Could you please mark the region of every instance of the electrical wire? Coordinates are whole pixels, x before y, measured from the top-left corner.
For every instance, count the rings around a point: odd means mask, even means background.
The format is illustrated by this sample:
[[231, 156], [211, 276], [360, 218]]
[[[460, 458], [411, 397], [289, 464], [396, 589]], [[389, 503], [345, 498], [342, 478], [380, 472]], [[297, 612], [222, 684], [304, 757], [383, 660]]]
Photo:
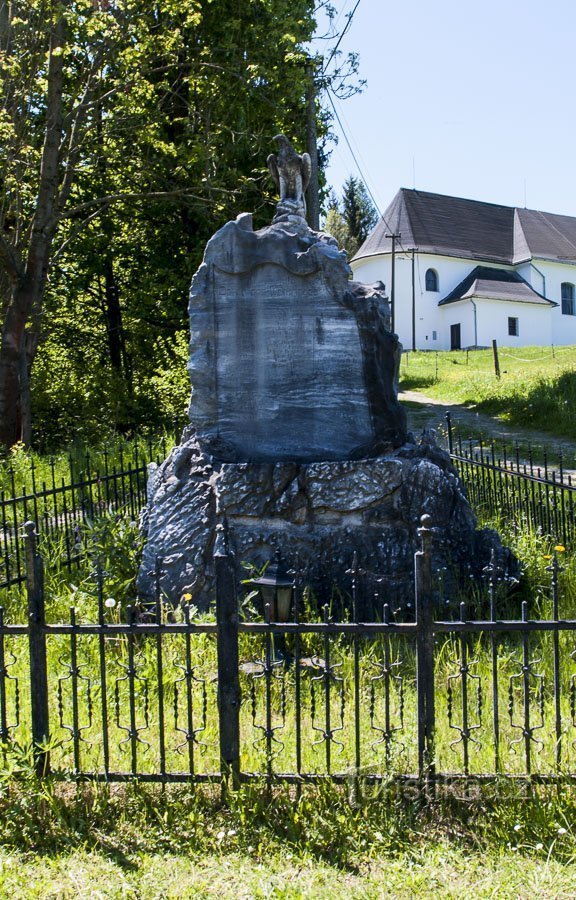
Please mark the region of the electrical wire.
[[[327, 95], [344, 138], [357, 169], [363, 184], [370, 197], [379, 216], [383, 221], [387, 228], [390, 235], [394, 233], [392, 228], [382, 212], [368, 184], [356, 155], [353, 149], [345, 128], [336, 108], [332, 95], [331, 90]], [[400, 238], [398, 238], [398, 245], [401, 253], [409, 253], [411, 251], [404, 247]]]
[[328, 67], [335, 55], [341, 42], [351, 26], [353, 18], [360, 4], [361, 0], [357, 0], [357, 1], [353, 9], [347, 16], [347, 21], [327, 61], [322, 70], [322, 76], [326, 73]]
[[[363, 184], [370, 197], [379, 216], [384, 222], [390, 234], [394, 233], [392, 229], [381, 210], [370, 188], [364, 175], [356, 154], [352, 146], [346, 130], [336, 108], [333, 97], [337, 96], [328, 85], [327, 95], [344, 138]], [[328, 67], [335, 55], [344, 37], [350, 29], [354, 16], [362, 0], [358, 0], [352, 10], [347, 16], [347, 22], [330, 54], [330, 55], [322, 70], [322, 76], [326, 73]], [[405, 253], [409, 252], [403, 245], [400, 237], [397, 239], [400, 252]], [[340, 14], [337, 21], [339, 20], [348, 2], [347, 1]]]
[[345, 128], [339, 115], [330, 91], [327, 95], [332, 107], [333, 111], [351, 155], [353, 159], [365, 188], [367, 191], [379, 215], [384, 221], [388, 228], [390, 227], [384, 217], [374, 196], [367, 183], [358, 160], [349, 139]]

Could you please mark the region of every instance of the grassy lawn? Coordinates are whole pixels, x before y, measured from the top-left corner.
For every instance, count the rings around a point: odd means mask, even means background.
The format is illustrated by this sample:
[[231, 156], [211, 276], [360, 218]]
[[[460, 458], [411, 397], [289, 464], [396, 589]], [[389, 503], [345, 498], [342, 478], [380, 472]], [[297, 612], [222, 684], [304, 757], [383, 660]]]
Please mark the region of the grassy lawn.
[[450, 897], [573, 897], [576, 891], [574, 797], [542, 796], [491, 803], [483, 799], [443, 798], [428, 806], [392, 797], [375, 798], [359, 811], [350, 808], [343, 790], [307, 790], [300, 800], [282, 789], [267, 797], [264, 789], [243, 792], [225, 807], [216, 795], [201, 790], [129, 788], [87, 790], [64, 798], [51, 788], [35, 791], [29, 782], [25, 796], [1, 797], [0, 895], [16, 898], [86, 897], [127, 898], [236, 897]]
[[121, 862], [103, 854], [85, 851], [48, 858], [0, 853], [0, 890], [3, 896], [15, 898], [178, 898], [278, 898], [321, 897], [372, 898], [392, 897], [513, 898], [535, 896], [545, 898], [573, 897], [576, 891], [576, 868], [570, 864], [518, 854], [488, 856], [466, 853], [444, 843], [427, 851], [366, 859], [356, 871], [347, 871], [303, 854], [275, 851], [263, 859], [247, 853], [181, 854], [138, 854]]
[[576, 347], [525, 347], [521, 348], [499, 348], [501, 378], [495, 378], [493, 350], [404, 353], [401, 365], [401, 389], [419, 391], [443, 401], [474, 406], [478, 410], [498, 417], [511, 424], [553, 433], [560, 437], [576, 439]]

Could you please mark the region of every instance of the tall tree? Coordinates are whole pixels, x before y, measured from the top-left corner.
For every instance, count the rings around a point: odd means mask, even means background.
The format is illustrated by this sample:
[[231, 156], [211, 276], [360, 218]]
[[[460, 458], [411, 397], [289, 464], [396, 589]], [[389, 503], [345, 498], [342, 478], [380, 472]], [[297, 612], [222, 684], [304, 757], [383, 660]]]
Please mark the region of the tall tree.
[[[92, 382], [92, 394], [112, 389], [127, 401], [112, 414], [116, 421], [136, 425], [133, 371], [140, 364], [145, 377], [155, 378], [152, 332], [175, 337], [182, 328], [188, 279], [213, 228], [243, 208], [256, 209], [257, 222], [264, 222], [272, 195], [262, 166], [272, 136], [280, 130], [299, 140], [304, 132], [306, 79], [304, 46], [314, 31], [314, 0], [137, 0], [79, 0], [65, 4], [58, 0], [0, 0], [0, 136], [3, 152], [0, 162], [0, 445], [31, 439], [30, 376], [41, 340], [48, 354], [39, 370], [54, 391], [49, 359], [57, 360], [56, 342], [78, 360], [76, 371]], [[114, 402], [96, 395], [95, 409]], [[94, 338], [94, 348], [81, 341]]]
[[350, 176], [343, 185], [341, 202], [342, 214], [348, 228], [351, 237], [355, 244], [354, 253], [365, 240], [377, 221], [378, 217], [376, 210], [362, 182], [354, 176]]
[[339, 201], [333, 189], [329, 193], [325, 223], [325, 229], [335, 237], [341, 248], [346, 250], [349, 258], [352, 258], [366, 239], [378, 220], [378, 214], [363, 183], [351, 175], [344, 183], [340, 200]]

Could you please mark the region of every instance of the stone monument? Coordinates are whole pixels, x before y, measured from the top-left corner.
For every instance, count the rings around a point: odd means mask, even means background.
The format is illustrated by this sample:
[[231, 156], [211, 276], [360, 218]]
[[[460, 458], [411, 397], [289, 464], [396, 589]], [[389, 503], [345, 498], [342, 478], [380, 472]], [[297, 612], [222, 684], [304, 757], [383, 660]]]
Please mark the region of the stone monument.
[[192, 282], [189, 305], [191, 334], [189, 369], [192, 387], [189, 421], [181, 442], [160, 467], [151, 467], [145, 523], [147, 537], [139, 579], [140, 595], [150, 597], [156, 557], [162, 557], [162, 588], [173, 603], [186, 593], [201, 610], [213, 599], [212, 553], [217, 525], [226, 519], [237, 563], [265, 564], [279, 549], [286, 564], [304, 566], [308, 582], [319, 593], [340, 582], [356, 550], [362, 567], [372, 572], [400, 599], [412, 598], [413, 559], [421, 514], [433, 515], [437, 564], [455, 573], [465, 564], [485, 565], [496, 537], [476, 530], [475, 519], [449, 458], [428, 435], [418, 443], [406, 431], [406, 418], [397, 398], [397, 377], [401, 348], [390, 328], [390, 311], [383, 284], [354, 284], [345, 254], [330, 235], [311, 231], [305, 220], [304, 194], [309, 176], [309, 157], [297, 154], [283, 135], [279, 135], [279, 154], [268, 157], [268, 166], [281, 195], [272, 224], [255, 232], [248, 212], [223, 226], [208, 242], [203, 261]]

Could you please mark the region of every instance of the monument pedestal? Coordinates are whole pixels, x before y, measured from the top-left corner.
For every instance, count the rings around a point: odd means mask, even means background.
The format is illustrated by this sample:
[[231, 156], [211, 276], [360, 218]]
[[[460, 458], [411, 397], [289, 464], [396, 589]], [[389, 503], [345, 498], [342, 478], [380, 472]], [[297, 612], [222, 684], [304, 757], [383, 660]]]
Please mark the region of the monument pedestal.
[[433, 517], [434, 569], [442, 570], [444, 583], [449, 592], [463, 576], [480, 576], [494, 546], [504, 567], [509, 559], [494, 532], [476, 530], [476, 520], [447, 454], [438, 448], [429, 434], [418, 444], [408, 442], [392, 453], [370, 459], [333, 462], [222, 463], [205, 454], [192, 432], [160, 467], [151, 467], [147, 521], [147, 538], [139, 583], [140, 596], [151, 598], [153, 590], [152, 574], [157, 556], [162, 557], [162, 590], [172, 603], [189, 594], [198, 608], [206, 609], [214, 599], [212, 556], [217, 524], [227, 520], [231, 546], [238, 562], [238, 578], [247, 577], [250, 565], [260, 568], [280, 550], [284, 564], [303, 570], [306, 581], [320, 602], [328, 602], [334, 589], [345, 589], [348, 581], [345, 574], [357, 552], [359, 564], [368, 574], [363, 580], [365, 608], [376, 591], [393, 606], [405, 607], [413, 602], [414, 553], [419, 546], [417, 531], [423, 512]]

